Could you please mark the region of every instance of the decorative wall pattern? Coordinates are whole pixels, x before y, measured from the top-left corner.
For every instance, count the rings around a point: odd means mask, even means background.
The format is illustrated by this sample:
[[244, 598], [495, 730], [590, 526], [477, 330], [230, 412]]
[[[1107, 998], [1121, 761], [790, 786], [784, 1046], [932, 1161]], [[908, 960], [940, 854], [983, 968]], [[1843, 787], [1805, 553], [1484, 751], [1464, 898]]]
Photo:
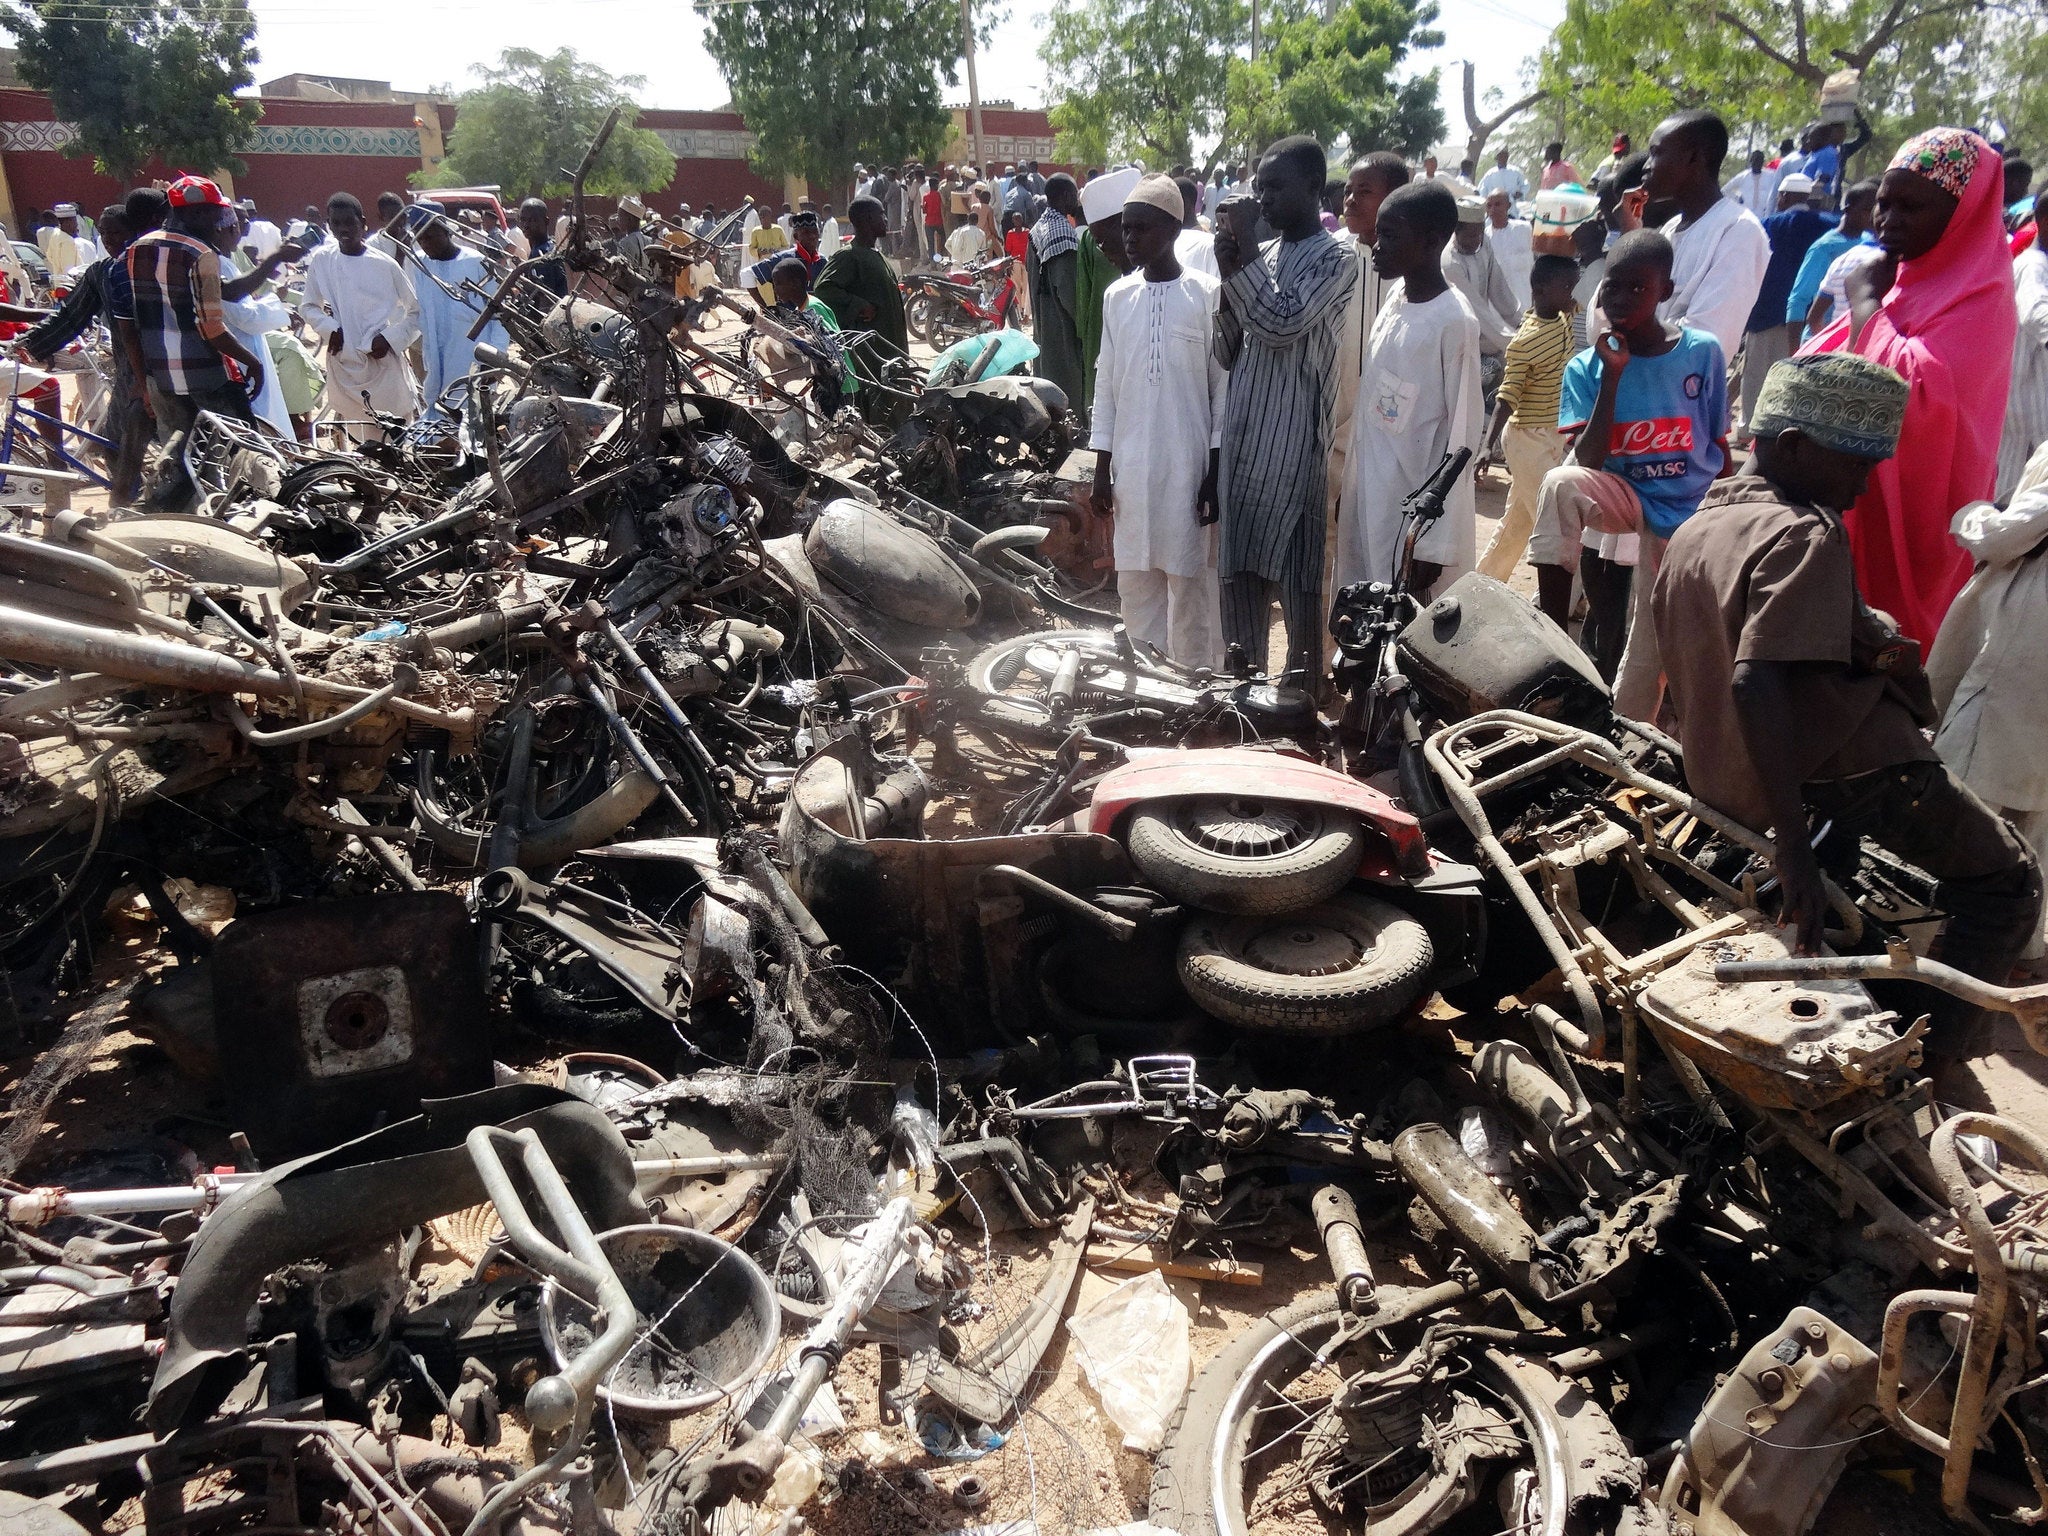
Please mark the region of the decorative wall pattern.
[[60, 151], [76, 139], [75, 125], [52, 121], [14, 121], [0, 123], [0, 150], [12, 152], [43, 152]]
[[[412, 128], [379, 128], [316, 126], [276, 126], [258, 125], [242, 148], [243, 154], [384, 157], [418, 160], [421, 153], [419, 130]], [[17, 121], [0, 123], [0, 150], [11, 152], [59, 151], [75, 140], [76, 130], [72, 124], [48, 121]]]
[[[982, 135], [984, 157], [991, 165], [1019, 164], [1033, 159], [1048, 162], [1055, 160], [1055, 141], [1052, 137], [1002, 136], [991, 131]], [[955, 135], [947, 146], [946, 158], [955, 159], [972, 155], [972, 139], [971, 128], [956, 127]]]
[[417, 161], [421, 154], [420, 134], [417, 128], [380, 128], [300, 125], [274, 126], [258, 124], [243, 147], [243, 154], [273, 154], [408, 158]]
[[659, 128], [653, 131], [673, 154], [682, 159], [705, 159], [742, 160], [749, 157], [756, 143], [755, 135], [742, 131], [731, 130]]

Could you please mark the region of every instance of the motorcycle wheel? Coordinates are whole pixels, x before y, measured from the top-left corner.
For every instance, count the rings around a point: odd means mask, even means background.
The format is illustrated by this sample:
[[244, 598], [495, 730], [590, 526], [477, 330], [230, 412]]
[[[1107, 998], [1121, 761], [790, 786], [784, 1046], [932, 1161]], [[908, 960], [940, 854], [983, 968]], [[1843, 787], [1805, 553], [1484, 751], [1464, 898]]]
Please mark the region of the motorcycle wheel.
[[905, 307], [905, 321], [910, 334], [928, 345], [936, 345], [933, 329], [936, 305], [930, 294], [921, 292], [910, 296]]
[[1361, 818], [1329, 806], [1237, 796], [1201, 796], [1162, 802], [1134, 811], [1124, 837], [1133, 862], [1152, 884], [1174, 899], [1211, 911], [1252, 916], [1285, 913], [1317, 905], [1341, 892], [1357, 872], [1367, 836]]
[[993, 718], [1030, 726], [1051, 726], [1053, 719], [1050, 691], [1064, 653], [1078, 649], [1083, 659], [1076, 704], [1085, 696], [1092, 703], [1114, 699], [1171, 709], [1198, 705], [1201, 697], [1194, 688], [1179, 688], [1164, 679], [1147, 680], [1141, 694], [1136, 673], [1127, 665], [1111, 633], [1102, 630], [1047, 630], [1018, 636], [987, 647], [967, 664], [968, 687], [982, 696], [983, 710]]
[[1361, 1032], [1397, 1019], [1426, 992], [1434, 959], [1432, 942], [1421, 922], [1387, 903], [1360, 893], [1347, 893], [1303, 910], [1273, 915], [1231, 917], [1197, 911], [1182, 933], [1177, 966], [1183, 986], [1205, 1012], [1242, 1028], [1293, 1037], [1335, 1037]]
[[[1365, 1414], [1324, 1412], [1348, 1376], [1389, 1364], [1398, 1357], [1379, 1334], [1336, 1345], [1342, 1315], [1326, 1291], [1317, 1291], [1261, 1320], [1215, 1357], [1196, 1379], [1155, 1459], [1148, 1511], [1150, 1524], [1188, 1536], [1248, 1536], [1255, 1524], [1302, 1531], [1371, 1531], [1374, 1536], [1428, 1536], [1477, 1503], [1477, 1482], [1469, 1472], [1444, 1467], [1425, 1441], [1434, 1438], [1423, 1417], [1430, 1404], [1414, 1394], [1392, 1394]], [[1496, 1402], [1515, 1403], [1482, 1356], [1468, 1380]], [[1545, 1483], [1546, 1460], [1536, 1457], [1539, 1486]]]

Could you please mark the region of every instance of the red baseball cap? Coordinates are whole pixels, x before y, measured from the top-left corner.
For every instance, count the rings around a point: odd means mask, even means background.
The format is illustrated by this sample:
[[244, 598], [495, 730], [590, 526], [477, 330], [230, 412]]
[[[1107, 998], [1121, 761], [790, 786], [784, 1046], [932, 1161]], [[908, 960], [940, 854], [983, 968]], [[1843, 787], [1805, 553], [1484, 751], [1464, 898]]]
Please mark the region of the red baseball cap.
[[1611, 146], [1613, 150], [1618, 151], [1629, 147], [1630, 142], [1628, 134], [1620, 134], [1615, 137]]
[[220, 187], [211, 179], [193, 175], [184, 175], [173, 181], [166, 190], [167, 203], [174, 208], [207, 205], [227, 207], [227, 201]]

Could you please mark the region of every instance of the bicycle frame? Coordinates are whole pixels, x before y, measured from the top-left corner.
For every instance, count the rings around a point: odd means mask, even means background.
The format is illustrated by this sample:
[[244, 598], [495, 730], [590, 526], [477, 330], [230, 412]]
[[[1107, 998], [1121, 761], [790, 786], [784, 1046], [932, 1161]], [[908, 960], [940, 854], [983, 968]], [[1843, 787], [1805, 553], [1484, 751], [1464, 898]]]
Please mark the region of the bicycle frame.
[[[101, 488], [111, 489], [111, 480], [76, 455], [65, 444], [78, 439], [112, 454], [117, 448], [111, 440], [65, 420], [61, 416], [44, 413], [24, 404], [24, 396], [14, 396], [10, 400], [4, 426], [0, 428], [0, 465], [16, 466], [15, 450], [18, 434], [33, 431], [43, 449], [55, 455], [63, 467], [83, 476]], [[39, 429], [46, 427], [56, 428], [55, 442]], [[42, 466], [23, 464], [16, 467], [26, 470]]]

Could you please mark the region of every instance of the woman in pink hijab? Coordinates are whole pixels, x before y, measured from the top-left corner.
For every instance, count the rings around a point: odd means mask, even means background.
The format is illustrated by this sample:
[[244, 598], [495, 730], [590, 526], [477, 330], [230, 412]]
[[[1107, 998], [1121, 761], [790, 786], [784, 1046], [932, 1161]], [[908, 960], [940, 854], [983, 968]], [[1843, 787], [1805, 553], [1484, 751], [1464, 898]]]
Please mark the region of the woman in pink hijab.
[[1885, 255], [1849, 279], [1850, 313], [1817, 335], [1802, 351], [1848, 350], [1900, 372], [1911, 387], [1898, 451], [1874, 471], [1863, 495], [1845, 515], [1859, 586], [1868, 603], [1893, 615], [1903, 632], [1929, 647], [1951, 602], [1971, 573], [1972, 559], [1949, 535], [1951, 517], [1963, 504], [1992, 497], [2017, 323], [2011, 260], [2003, 225], [2001, 156], [1967, 129], [1935, 128], [1918, 135], [1901, 147], [1881, 181], [1874, 229]]

